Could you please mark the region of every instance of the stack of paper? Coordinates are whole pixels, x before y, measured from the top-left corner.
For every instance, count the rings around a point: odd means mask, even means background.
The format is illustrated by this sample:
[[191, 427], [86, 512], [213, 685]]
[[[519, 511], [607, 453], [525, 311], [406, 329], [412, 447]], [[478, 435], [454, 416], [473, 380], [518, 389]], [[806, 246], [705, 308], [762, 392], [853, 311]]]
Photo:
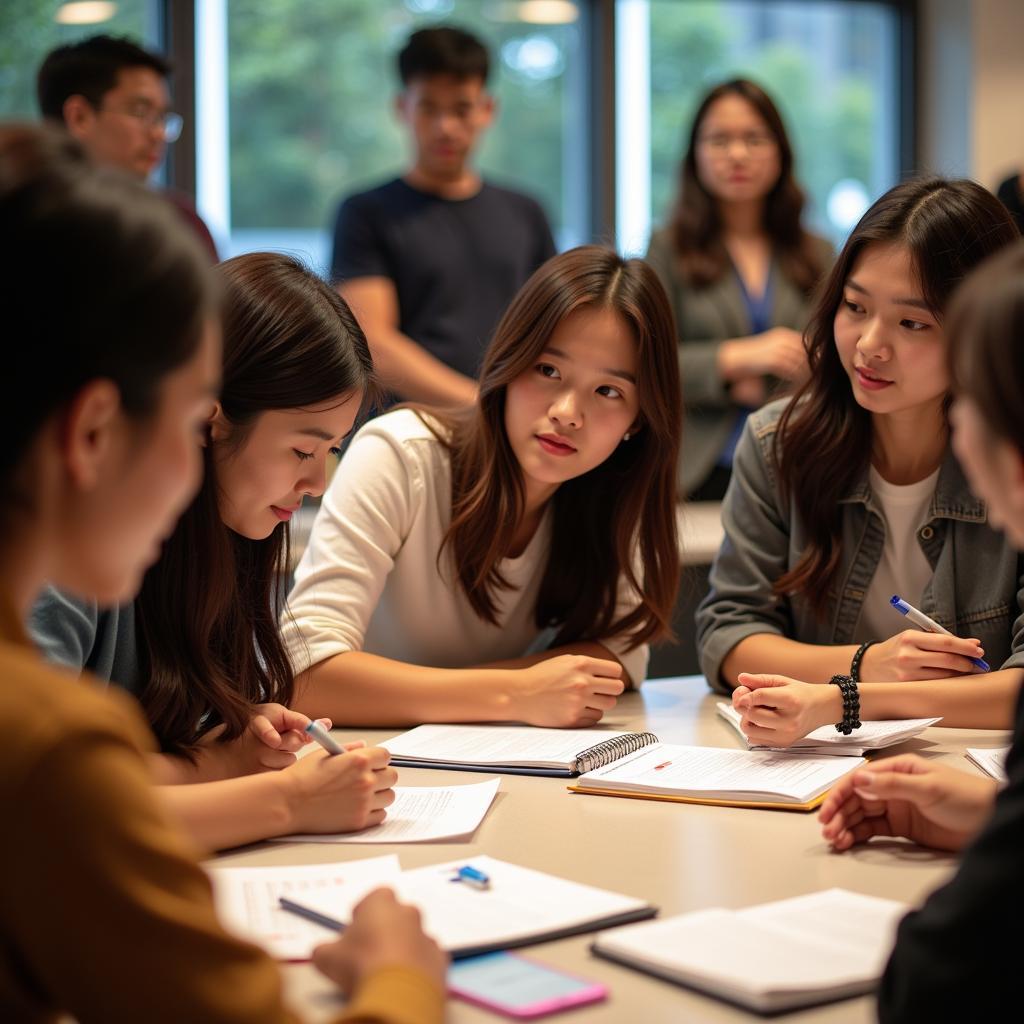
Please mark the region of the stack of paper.
[[293, 835], [282, 837], [277, 841], [294, 842], [348, 843], [397, 843], [468, 839], [479, 825], [494, 799], [501, 781], [495, 779], [483, 783], [449, 787], [395, 787], [395, 801], [388, 809], [384, 822], [356, 833]]
[[837, 1000], [872, 990], [880, 977], [892, 946], [896, 925], [908, 908], [901, 903], [836, 889], [740, 910], [712, 909], [619, 929], [599, 936], [592, 949], [599, 955], [764, 1013]]
[[[341, 927], [350, 920], [353, 906], [375, 885], [390, 885], [401, 900], [419, 907], [425, 929], [452, 955], [462, 957], [539, 942], [650, 918], [657, 910], [640, 899], [582, 884], [484, 856], [399, 872], [396, 857], [385, 857], [345, 864], [304, 867], [213, 869], [218, 908], [235, 931], [280, 957], [307, 958], [314, 945], [330, 939], [335, 930], [276, 909], [280, 896]], [[453, 880], [459, 867], [471, 866], [489, 877], [489, 888], [481, 889]]]
[[401, 873], [397, 855], [389, 855], [351, 862], [289, 866], [257, 867], [211, 866], [207, 870], [212, 882], [217, 913], [224, 927], [241, 938], [262, 946], [273, 957], [283, 960], [308, 960], [315, 945], [331, 939], [331, 934], [322, 927], [282, 910], [279, 903], [281, 898], [316, 902], [329, 893], [353, 906], [372, 890], [381, 886], [394, 885]]
[[967, 748], [965, 756], [987, 774], [993, 778], [1003, 783], [1007, 781], [1005, 766], [1006, 758], [1009, 752], [1009, 746], [991, 748]]
[[839, 732], [831, 725], [817, 729], [787, 747], [774, 747], [750, 743], [741, 728], [741, 714], [731, 704], [719, 702], [716, 709], [718, 714], [742, 736], [750, 750], [785, 750], [796, 753], [826, 754], [860, 756], [866, 752], [892, 746], [914, 737], [927, 728], [941, 722], [941, 718], [863, 721], [862, 726], [848, 736]]

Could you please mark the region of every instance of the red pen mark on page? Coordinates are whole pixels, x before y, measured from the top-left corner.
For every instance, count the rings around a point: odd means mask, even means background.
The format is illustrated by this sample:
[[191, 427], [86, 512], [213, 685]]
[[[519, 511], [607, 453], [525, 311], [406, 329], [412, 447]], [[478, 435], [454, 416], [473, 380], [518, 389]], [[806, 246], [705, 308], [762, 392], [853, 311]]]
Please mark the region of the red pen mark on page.
[[655, 766], [653, 770], [658, 771], [656, 770], [661, 770], [671, 765], [672, 761], [667, 761]]

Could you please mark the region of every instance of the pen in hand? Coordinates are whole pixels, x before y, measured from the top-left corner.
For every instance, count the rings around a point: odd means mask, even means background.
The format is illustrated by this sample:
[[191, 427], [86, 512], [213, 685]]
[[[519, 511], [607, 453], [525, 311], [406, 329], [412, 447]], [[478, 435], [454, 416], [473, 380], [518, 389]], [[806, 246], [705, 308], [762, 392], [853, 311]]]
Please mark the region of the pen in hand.
[[309, 724], [304, 731], [324, 749], [331, 755], [343, 754], [345, 750], [331, 735], [329, 731], [317, 720], [311, 720]]
[[[934, 620], [895, 594], [890, 601], [892, 606], [918, 627], [928, 632], [949, 635], [954, 635]], [[990, 672], [990, 666], [984, 659], [976, 657], [969, 657], [970, 661], [982, 672]]]

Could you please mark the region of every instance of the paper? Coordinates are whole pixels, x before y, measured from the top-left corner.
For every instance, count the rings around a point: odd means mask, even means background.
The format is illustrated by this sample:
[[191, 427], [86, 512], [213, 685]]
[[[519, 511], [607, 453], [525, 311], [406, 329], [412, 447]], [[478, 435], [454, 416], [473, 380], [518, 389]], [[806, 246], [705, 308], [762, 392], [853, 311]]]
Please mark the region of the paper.
[[848, 772], [864, 764], [863, 758], [748, 751], [658, 744], [580, 777], [577, 784], [580, 789], [612, 789], [627, 792], [662, 793], [720, 799], [780, 800], [795, 803], [806, 803], [827, 789]]
[[388, 809], [384, 822], [356, 833], [295, 835], [281, 837], [276, 841], [322, 843], [404, 843], [469, 838], [483, 820], [499, 788], [500, 780], [496, 779], [476, 784], [447, 787], [395, 787], [396, 800]]
[[380, 744], [391, 752], [394, 763], [404, 760], [429, 761], [441, 764], [460, 764], [494, 766], [531, 766], [570, 769], [580, 753], [597, 744], [631, 734], [626, 732], [595, 729], [551, 729], [527, 726], [423, 725]]
[[279, 898], [284, 897], [317, 906], [329, 895], [343, 900], [350, 909], [372, 890], [382, 885], [393, 886], [401, 874], [397, 855], [388, 855], [356, 861], [322, 864], [264, 867], [224, 867], [210, 866], [207, 870], [213, 884], [215, 907], [224, 927], [242, 939], [256, 943], [278, 960], [309, 960], [313, 946], [330, 939], [330, 933], [322, 927], [280, 909]]
[[869, 990], [882, 973], [892, 946], [896, 925], [908, 908], [902, 903], [834, 889], [737, 911], [712, 909], [624, 928], [599, 936], [594, 948], [601, 953], [766, 1012]]
[[1007, 779], [1005, 764], [1006, 758], [1009, 752], [1009, 746], [990, 748], [967, 748], [965, 756], [987, 774], [1000, 782], [1005, 783]]
[[[585, 885], [485, 856], [478, 856], [403, 872], [395, 887], [400, 899], [420, 908], [425, 930], [448, 952], [505, 948], [532, 939], [538, 939], [587, 926], [604, 927], [623, 915], [648, 915], [654, 912], [642, 900]], [[338, 920], [348, 921], [354, 901], [347, 892], [332, 890], [296, 901]], [[490, 888], [483, 891], [452, 880], [457, 868], [471, 864], [490, 878]]]
[[942, 721], [941, 717], [917, 719], [863, 721], [861, 727], [848, 736], [839, 732], [831, 725], [818, 728], [788, 747], [774, 747], [750, 743], [741, 728], [741, 714], [730, 703], [718, 702], [716, 712], [741, 735], [750, 750], [787, 750], [794, 753], [834, 754], [859, 756], [868, 750], [880, 749], [894, 745], [916, 736], [925, 729]]

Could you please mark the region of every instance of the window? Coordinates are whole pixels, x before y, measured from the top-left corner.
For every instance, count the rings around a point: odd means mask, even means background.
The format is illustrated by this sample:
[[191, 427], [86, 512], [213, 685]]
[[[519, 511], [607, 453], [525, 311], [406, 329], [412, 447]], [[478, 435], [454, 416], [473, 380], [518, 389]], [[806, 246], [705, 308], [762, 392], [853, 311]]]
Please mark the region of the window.
[[663, 222], [674, 198], [680, 164], [694, 110], [706, 89], [730, 77], [749, 76], [764, 86], [781, 109], [796, 156], [796, 177], [808, 193], [807, 219], [812, 228], [840, 243], [869, 203], [898, 180], [900, 98], [897, 85], [899, 13], [892, 4], [863, 2], [842, 3], [789, 0], [616, 0], [619, 110], [629, 109], [617, 129], [617, 224], [620, 249], [643, 252], [653, 223]]
[[347, 193], [388, 179], [404, 166], [403, 137], [392, 112], [397, 85], [395, 57], [411, 30], [438, 21], [457, 23], [480, 35], [493, 55], [491, 89], [498, 99], [499, 115], [484, 144], [479, 165], [490, 178], [530, 193], [543, 203], [563, 248], [588, 238], [586, 83], [581, 71], [585, 22], [581, 3], [442, 0], [210, 0], [196, 9], [197, 131], [198, 203], [225, 255], [265, 248], [296, 250], [323, 271], [328, 263], [329, 233], [338, 202]]
[[[117, 3], [62, 3], [55, 0], [5, 0], [0, 6], [0, 118], [38, 119], [39, 113], [36, 97], [36, 74], [43, 59], [52, 48], [99, 33], [126, 35], [155, 47], [159, 41], [159, 4], [154, 0], [123, 0]], [[76, 17], [90, 20], [75, 22]]]

